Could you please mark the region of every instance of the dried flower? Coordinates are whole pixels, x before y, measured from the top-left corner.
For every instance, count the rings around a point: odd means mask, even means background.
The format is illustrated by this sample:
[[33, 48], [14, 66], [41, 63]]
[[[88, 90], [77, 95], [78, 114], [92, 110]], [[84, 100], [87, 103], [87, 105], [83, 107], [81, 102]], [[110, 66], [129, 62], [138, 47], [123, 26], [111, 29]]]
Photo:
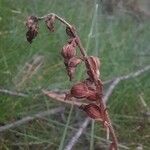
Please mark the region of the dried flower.
[[55, 19], [55, 15], [49, 15], [51, 16], [47, 16], [45, 22], [48, 29], [52, 32], [54, 32], [54, 27]]
[[76, 84], [71, 88], [70, 92], [70, 96], [73, 97], [78, 98], [79, 99], [84, 98], [91, 101], [96, 101], [98, 97], [98, 96], [97, 92], [93, 89], [87, 86], [84, 82], [81, 82]]
[[38, 18], [35, 16], [31, 16], [27, 18], [26, 27], [27, 25], [28, 30], [26, 34], [27, 41], [30, 43], [32, 43], [32, 40], [37, 36], [38, 32]]
[[101, 108], [95, 104], [91, 104], [93, 103], [86, 105], [81, 105], [80, 108], [85, 111], [90, 118], [95, 119], [101, 119], [102, 116], [101, 112]]
[[71, 89], [70, 94], [71, 92], [72, 97], [79, 98], [86, 98], [88, 95], [89, 91], [87, 86], [85, 85], [87, 84], [85, 84], [81, 82], [82, 83], [78, 83], [74, 85]]
[[69, 59], [75, 56], [76, 54], [76, 46], [74, 44], [74, 40], [71, 40], [73, 41], [69, 43], [69, 42], [65, 45], [64, 45], [62, 49], [61, 54], [64, 58], [65, 59]]

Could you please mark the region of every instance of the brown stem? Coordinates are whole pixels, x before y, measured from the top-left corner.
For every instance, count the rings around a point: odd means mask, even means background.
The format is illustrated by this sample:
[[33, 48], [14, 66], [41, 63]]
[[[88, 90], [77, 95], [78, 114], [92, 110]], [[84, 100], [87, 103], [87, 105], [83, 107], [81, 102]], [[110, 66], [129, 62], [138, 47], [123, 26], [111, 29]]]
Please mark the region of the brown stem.
[[115, 146], [115, 150], [119, 149], [118, 148], [118, 143], [115, 133], [114, 129], [112, 125], [111, 120], [107, 111], [106, 106], [106, 105], [103, 100], [102, 97], [101, 93], [102, 89], [102, 85], [103, 85], [100, 79], [97, 79], [97, 78], [92, 67], [89, 62], [87, 58], [87, 54], [85, 49], [84, 48], [80, 39], [76, 32], [75, 28], [65, 20], [57, 15], [53, 13], [51, 13], [45, 16], [37, 18], [40, 19], [38, 20], [44, 19], [49, 16], [52, 15], [54, 15], [56, 18], [58, 20], [64, 24], [68, 27], [69, 27], [71, 31], [77, 40], [76, 41], [77, 44], [84, 59], [85, 64], [87, 69], [91, 71], [94, 81], [96, 87], [99, 92], [99, 104], [101, 108], [105, 113], [106, 120], [109, 125], [110, 132], [112, 137], [113, 143]]

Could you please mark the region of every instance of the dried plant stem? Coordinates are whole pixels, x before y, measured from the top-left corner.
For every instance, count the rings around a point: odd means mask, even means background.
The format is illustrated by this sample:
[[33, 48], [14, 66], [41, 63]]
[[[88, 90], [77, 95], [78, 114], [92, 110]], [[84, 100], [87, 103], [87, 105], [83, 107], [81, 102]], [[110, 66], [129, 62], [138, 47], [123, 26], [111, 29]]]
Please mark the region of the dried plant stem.
[[35, 119], [50, 115], [55, 114], [64, 110], [65, 109], [61, 107], [57, 107], [59, 108], [56, 108], [49, 110], [41, 112], [38, 112], [38, 113], [31, 116], [28, 116], [21, 119], [12, 123], [8, 124], [5, 125], [0, 127], [0, 132], [3, 132], [9, 129], [15, 128], [19, 126]]
[[0, 89], [0, 93], [6, 94], [14, 96], [23, 97], [28, 97], [28, 95], [26, 94], [14, 91], [12, 91], [5, 89], [1, 88], [3, 89]]
[[71, 150], [72, 148], [76, 143], [79, 138], [86, 128], [90, 122], [90, 120], [91, 120], [88, 116], [83, 122], [80, 127], [76, 133], [71, 139], [64, 149], [65, 150]]

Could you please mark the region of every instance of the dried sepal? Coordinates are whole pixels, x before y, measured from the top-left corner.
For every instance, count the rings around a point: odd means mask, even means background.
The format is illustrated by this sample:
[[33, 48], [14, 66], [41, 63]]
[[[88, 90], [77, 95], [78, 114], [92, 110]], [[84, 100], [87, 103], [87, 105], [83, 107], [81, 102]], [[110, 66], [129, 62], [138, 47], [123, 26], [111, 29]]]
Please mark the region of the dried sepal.
[[26, 25], [28, 29], [28, 30], [26, 34], [27, 41], [30, 43], [32, 43], [32, 40], [37, 36], [38, 32], [38, 18], [35, 16], [30, 16], [27, 18]]
[[54, 32], [54, 27], [55, 19], [56, 19], [55, 15], [49, 15], [51, 16], [47, 16], [45, 20], [46, 25], [49, 30], [49, 31]]
[[89, 56], [86, 61], [87, 71], [88, 76], [89, 74], [89, 78], [93, 80], [95, 76], [98, 80], [100, 74], [99, 70], [100, 64], [99, 58], [94, 56]]
[[89, 117], [93, 119], [101, 119], [102, 115], [101, 112], [101, 108], [95, 104], [91, 104], [93, 103], [86, 105], [81, 105], [80, 108], [81, 109], [86, 112]]

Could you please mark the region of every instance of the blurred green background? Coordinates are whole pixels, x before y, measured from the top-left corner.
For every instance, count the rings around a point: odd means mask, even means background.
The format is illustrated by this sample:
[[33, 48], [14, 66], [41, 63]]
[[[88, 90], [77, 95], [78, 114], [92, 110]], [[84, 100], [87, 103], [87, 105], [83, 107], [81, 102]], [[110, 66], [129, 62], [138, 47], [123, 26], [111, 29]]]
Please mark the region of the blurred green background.
[[[56, 102], [42, 95], [41, 89], [62, 90], [69, 89], [73, 83], [86, 77], [83, 69], [81, 65], [76, 73], [74, 81], [70, 83], [67, 76], [60, 51], [67, 39], [64, 26], [57, 22], [55, 27], [56, 31], [54, 33], [50, 33], [45, 26], [44, 22], [40, 22], [39, 34], [32, 44], [27, 43], [25, 35], [26, 33], [25, 21], [28, 15], [33, 15], [42, 16], [48, 13], [53, 12], [59, 15], [67, 20], [75, 26], [89, 55], [94, 55], [99, 57], [101, 61], [101, 77], [103, 81], [111, 79], [115, 77], [128, 74], [144, 67], [150, 64], [150, 20], [147, 11], [150, 5], [138, 3], [141, 10], [138, 11], [131, 7], [120, 6], [121, 2], [112, 10], [113, 3], [109, 5], [105, 1], [77, 0], [15, 0], [0, 0], [0, 88], [15, 91], [22, 92], [30, 95], [25, 98], [12, 96], [8, 94], [0, 93], [0, 125], [4, 125], [10, 123], [23, 117], [60, 106], [65, 107], [64, 113], [50, 116], [43, 119], [37, 119], [31, 122], [9, 130], [0, 134], [0, 149], [5, 150], [10, 150], [35, 149], [44, 150], [48, 149], [53, 150], [60, 149], [60, 142], [63, 149], [66, 144], [78, 128], [86, 116], [83, 112], [76, 108], [69, 112], [70, 106]], [[144, 150], [148, 150], [150, 146], [150, 136], [149, 119], [142, 114], [146, 111], [141, 103], [140, 96], [141, 94], [148, 108], [150, 105], [150, 72], [146, 72], [140, 76], [121, 82], [114, 91], [108, 103], [108, 107], [116, 130], [119, 142], [135, 150], [138, 145], [142, 145]], [[74, 150], [89, 150], [89, 147], [94, 150], [100, 149], [102, 142], [98, 137], [106, 138], [103, 129], [98, 123], [94, 123], [94, 131], [91, 132], [91, 122], [86, 131], [75, 146]], [[65, 128], [67, 129], [66, 135], [63, 133]], [[91, 141], [94, 141], [93, 146], [90, 146]], [[67, 123], [69, 113], [71, 117]], [[30, 69], [31, 65], [36, 65], [32, 68]], [[64, 142], [61, 142], [64, 136]]]

